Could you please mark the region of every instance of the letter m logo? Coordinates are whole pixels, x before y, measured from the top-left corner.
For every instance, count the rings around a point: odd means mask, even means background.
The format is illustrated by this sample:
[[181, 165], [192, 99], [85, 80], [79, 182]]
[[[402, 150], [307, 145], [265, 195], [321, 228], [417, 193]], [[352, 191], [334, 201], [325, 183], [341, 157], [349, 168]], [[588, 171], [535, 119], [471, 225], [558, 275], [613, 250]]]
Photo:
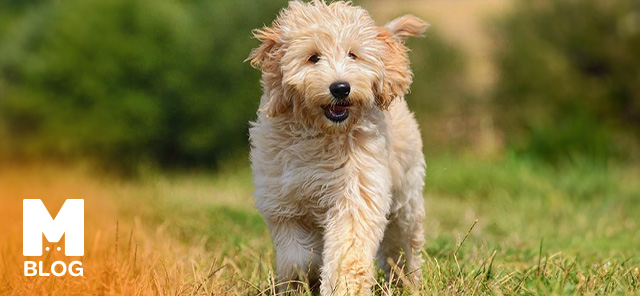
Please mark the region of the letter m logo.
[[42, 256], [42, 234], [52, 243], [59, 242], [65, 233], [65, 256], [84, 256], [84, 199], [70, 199], [66, 200], [54, 220], [40, 199], [23, 199], [23, 256]]

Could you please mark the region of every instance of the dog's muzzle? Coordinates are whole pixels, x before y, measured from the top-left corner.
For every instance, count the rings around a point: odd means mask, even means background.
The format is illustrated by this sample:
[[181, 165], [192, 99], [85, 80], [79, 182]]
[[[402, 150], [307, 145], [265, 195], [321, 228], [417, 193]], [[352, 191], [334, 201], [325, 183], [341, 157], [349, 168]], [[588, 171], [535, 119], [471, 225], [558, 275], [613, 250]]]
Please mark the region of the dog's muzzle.
[[348, 82], [333, 82], [329, 88], [330, 92], [335, 99], [334, 103], [323, 107], [325, 116], [330, 120], [337, 123], [343, 121], [347, 119], [349, 115], [349, 108], [351, 105], [347, 99], [350, 93], [350, 86]]

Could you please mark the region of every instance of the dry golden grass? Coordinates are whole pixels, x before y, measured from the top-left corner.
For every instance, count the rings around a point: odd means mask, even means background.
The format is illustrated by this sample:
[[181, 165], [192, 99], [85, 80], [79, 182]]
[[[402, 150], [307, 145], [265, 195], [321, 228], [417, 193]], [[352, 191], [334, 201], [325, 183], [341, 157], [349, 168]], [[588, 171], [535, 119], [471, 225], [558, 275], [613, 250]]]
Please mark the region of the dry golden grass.
[[[230, 277], [224, 273], [234, 272], [233, 262], [205, 251], [204, 241], [184, 243], [166, 232], [166, 224], [152, 226], [146, 225], [139, 218], [122, 212], [125, 207], [121, 201], [131, 200], [130, 206], [143, 206], [134, 200], [142, 194], [149, 194], [152, 189], [133, 185], [110, 178], [102, 179], [91, 174], [86, 167], [68, 169], [61, 166], [46, 166], [13, 167], [0, 171], [0, 221], [2, 228], [0, 235], [0, 294], [5, 295], [235, 295], [234, 291], [245, 288], [229, 282]], [[27, 258], [22, 256], [22, 199], [29, 198], [41, 199], [54, 216], [67, 198], [85, 198], [85, 256], [81, 258], [84, 277], [73, 277], [68, 274], [61, 277], [27, 277], [23, 275], [23, 264], [25, 260], [44, 261], [44, 272], [48, 271], [52, 262], [59, 260], [69, 263], [79, 258], [65, 257], [54, 252], [46, 253], [43, 258]], [[57, 244], [45, 244], [53, 250], [59, 246], [64, 247], [64, 238]]]

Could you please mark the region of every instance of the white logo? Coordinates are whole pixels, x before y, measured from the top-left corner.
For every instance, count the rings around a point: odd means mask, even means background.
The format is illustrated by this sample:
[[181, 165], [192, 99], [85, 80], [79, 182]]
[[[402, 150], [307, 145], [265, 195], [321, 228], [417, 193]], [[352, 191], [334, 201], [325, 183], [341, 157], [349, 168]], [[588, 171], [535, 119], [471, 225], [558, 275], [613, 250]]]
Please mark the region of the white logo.
[[[53, 219], [40, 199], [23, 199], [23, 256], [43, 256], [43, 244], [42, 238], [43, 234], [50, 243], [57, 243], [65, 234], [65, 256], [84, 256], [84, 200], [80, 199], [67, 199], [54, 219]], [[43, 272], [42, 261], [37, 262], [31, 261], [25, 261], [25, 276], [34, 276], [37, 274], [41, 276], [49, 276], [49, 273]], [[55, 261], [51, 267], [51, 272], [56, 276], [61, 276], [66, 273], [67, 267], [65, 263], [61, 261]], [[78, 261], [73, 261], [69, 266], [69, 273], [73, 276], [82, 276], [82, 268], [77, 268], [75, 273], [71, 268], [75, 265], [83, 265]], [[62, 265], [62, 272], [56, 272], [56, 266]], [[38, 265], [38, 272], [35, 270]], [[45, 250], [49, 251], [48, 246]], [[60, 251], [59, 246], [56, 250]]]

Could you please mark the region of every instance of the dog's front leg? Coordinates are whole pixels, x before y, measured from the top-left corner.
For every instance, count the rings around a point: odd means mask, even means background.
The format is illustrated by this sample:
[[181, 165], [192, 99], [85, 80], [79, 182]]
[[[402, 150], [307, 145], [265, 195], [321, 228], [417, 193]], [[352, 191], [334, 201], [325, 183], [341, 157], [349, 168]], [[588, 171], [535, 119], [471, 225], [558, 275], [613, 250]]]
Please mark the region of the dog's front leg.
[[348, 295], [371, 295], [371, 288], [374, 282], [374, 262], [377, 249], [382, 238], [387, 221], [386, 216], [386, 197], [372, 196], [373, 192], [362, 190], [356, 194], [341, 200], [327, 212], [327, 219], [325, 227], [324, 239], [323, 266], [321, 270], [321, 292], [322, 296], [335, 295], [339, 296]]
[[275, 249], [277, 273], [279, 282], [277, 287], [279, 292], [291, 291], [302, 289], [301, 282], [307, 280], [311, 289], [314, 289], [314, 285], [318, 279], [319, 267], [321, 259], [320, 255], [322, 251], [322, 240], [321, 236], [313, 224], [306, 220], [291, 218], [282, 219], [274, 218], [267, 218], [265, 220], [270, 231]]

